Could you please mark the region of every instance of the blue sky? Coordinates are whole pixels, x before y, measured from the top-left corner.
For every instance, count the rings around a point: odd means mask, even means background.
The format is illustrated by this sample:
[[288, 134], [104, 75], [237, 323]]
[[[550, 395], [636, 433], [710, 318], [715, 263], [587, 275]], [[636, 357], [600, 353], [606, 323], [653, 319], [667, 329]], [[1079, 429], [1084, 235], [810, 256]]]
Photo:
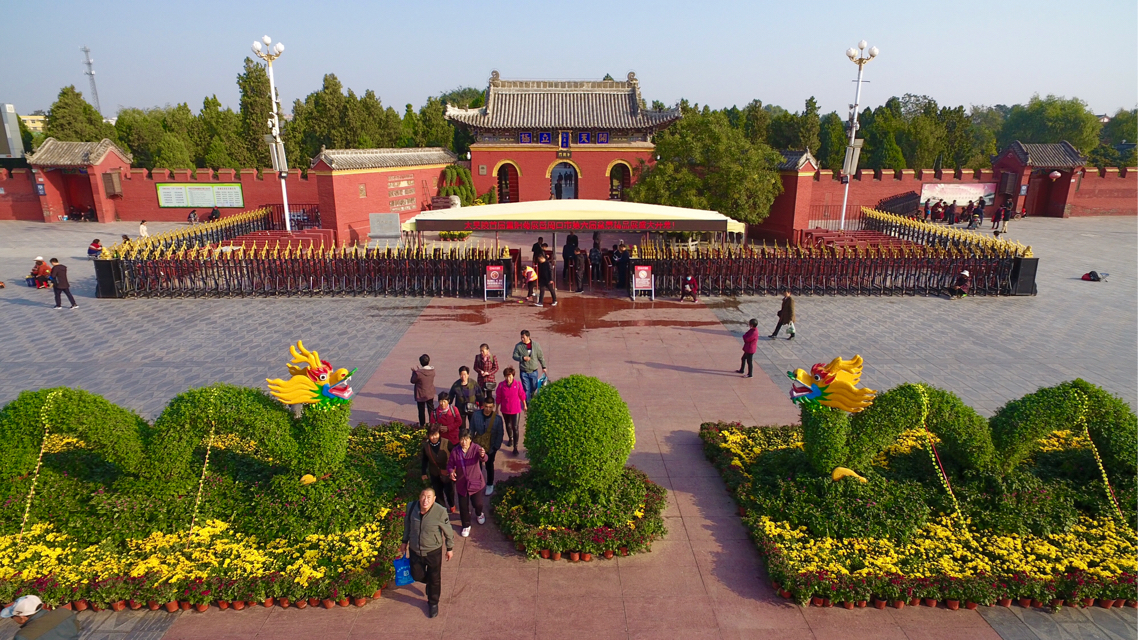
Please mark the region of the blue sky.
[[484, 87], [492, 68], [506, 78], [582, 79], [636, 72], [646, 99], [674, 103], [682, 97], [716, 107], [746, 104], [752, 97], [798, 111], [806, 97], [815, 95], [824, 111], [844, 111], [853, 98], [856, 69], [842, 52], [863, 37], [882, 52], [867, 68], [863, 104], [872, 106], [905, 92], [930, 95], [943, 104], [1009, 104], [1027, 101], [1033, 93], [1081, 97], [1099, 114], [1138, 104], [1138, 3], [1128, 0], [1076, 4], [1049, 0], [985, 2], [721, 2], [716, 0], [628, 2], [460, 2], [417, 0], [393, 2], [108, 2], [0, 2], [4, 36], [0, 41], [0, 102], [13, 102], [21, 113], [48, 108], [61, 86], [71, 84], [89, 93], [79, 46], [91, 46], [104, 113], [109, 116], [121, 106], [143, 107], [186, 102], [196, 111], [206, 95], [216, 94], [223, 103], [237, 108], [236, 76], [253, 40], [267, 34], [288, 47], [275, 67], [279, 90], [287, 103], [319, 88], [323, 74], [332, 72], [357, 93], [373, 88], [385, 104], [398, 108], [461, 85]]

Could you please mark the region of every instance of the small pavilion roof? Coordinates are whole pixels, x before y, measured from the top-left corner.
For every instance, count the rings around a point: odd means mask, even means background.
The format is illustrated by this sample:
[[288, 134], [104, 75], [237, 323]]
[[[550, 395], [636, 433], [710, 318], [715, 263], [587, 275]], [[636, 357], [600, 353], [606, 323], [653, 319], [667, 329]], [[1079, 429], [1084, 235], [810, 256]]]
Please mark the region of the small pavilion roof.
[[1023, 143], [1017, 140], [1012, 143], [1009, 148], [1025, 166], [1044, 168], [1073, 168], [1085, 166], [1087, 160], [1068, 142], [1038, 144], [1034, 143]]
[[639, 90], [639, 85], [634, 73], [630, 72], [626, 81], [606, 80], [593, 81], [501, 80], [497, 71], [493, 71], [487, 92], [486, 106], [480, 108], [462, 109], [447, 106], [446, 118], [474, 128], [499, 130], [568, 128], [573, 129], [650, 130], [662, 129], [682, 117], [678, 109], [654, 111], [647, 108]]
[[457, 156], [448, 149], [440, 147], [423, 147], [419, 148], [334, 149], [323, 149], [312, 159], [311, 167], [322, 161], [334, 171], [366, 169], [374, 169], [455, 163]]
[[119, 147], [110, 140], [105, 138], [98, 142], [68, 142], [60, 141], [54, 138], [47, 138], [34, 153], [27, 156], [29, 164], [35, 166], [82, 167], [97, 165], [102, 162], [108, 153], [114, 153], [128, 164], [132, 162], [132, 155]]

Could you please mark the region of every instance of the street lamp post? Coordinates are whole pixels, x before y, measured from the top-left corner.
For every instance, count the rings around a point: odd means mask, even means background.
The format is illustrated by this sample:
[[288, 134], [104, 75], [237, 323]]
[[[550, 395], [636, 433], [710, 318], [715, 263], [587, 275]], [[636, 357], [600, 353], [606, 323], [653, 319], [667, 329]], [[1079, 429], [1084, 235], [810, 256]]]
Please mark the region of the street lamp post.
[[867, 42], [863, 39], [858, 44], [858, 49], [851, 48], [846, 51], [847, 57], [858, 66], [857, 84], [854, 104], [850, 105], [850, 136], [843, 165], [843, 181], [845, 185], [841, 214], [840, 229], [844, 231], [848, 198], [850, 176], [856, 172], [858, 159], [860, 152], [860, 145], [855, 144], [858, 127], [858, 112], [864, 66], [879, 54], [878, 47], [871, 47], [866, 52]]
[[287, 192], [287, 177], [288, 167], [283, 143], [280, 136], [279, 120], [277, 110], [277, 95], [272, 64], [283, 52], [285, 48], [282, 42], [272, 46], [272, 39], [266, 35], [259, 41], [253, 41], [252, 50], [256, 55], [267, 63], [267, 69], [270, 85], [271, 117], [267, 123], [271, 133], [266, 136], [267, 141], [271, 139], [270, 146], [273, 168], [277, 173], [281, 184], [285, 230], [291, 233], [291, 225]]

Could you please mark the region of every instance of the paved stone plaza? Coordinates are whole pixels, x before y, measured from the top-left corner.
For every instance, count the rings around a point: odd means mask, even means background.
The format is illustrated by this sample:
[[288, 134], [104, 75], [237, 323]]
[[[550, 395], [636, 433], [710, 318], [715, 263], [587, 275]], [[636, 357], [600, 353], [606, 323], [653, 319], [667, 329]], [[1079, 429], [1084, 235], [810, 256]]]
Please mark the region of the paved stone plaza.
[[[177, 391], [218, 380], [255, 386], [282, 371], [288, 342], [301, 338], [337, 366], [358, 367], [354, 417], [360, 420], [415, 419], [407, 371], [421, 352], [431, 353], [442, 386], [487, 341], [505, 368], [520, 329], [528, 327], [546, 352], [554, 379], [574, 372], [597, 376], [618, 387], [636, 423], [637, 441], [630, 460], [669, 490], [668, 535], [647, 554], [583, 564], [522, 559], [490, 522], [457, 541], [455, 559], [444, 565], [441, 616], [428, 621], [421, 584], [390, 590], [366, 607], [329, 610], [251, 609], [242, 612], [81, 614], [89, 639], [366, 638], [448, 637], [481, 638], [953, 638], [986, 639], [1135, 638], [1135, 610], [1065, 609], [1056, 614], [1018, 608], [865, 610], [799, 608], [775, 596], [718, 473], [705, 461], [697, 432], [701, 421], [723, 419], [752, 424], [794, 423], [798, 414], [788, 399], [784, 370], [859, 352], [866, 360], [865, 384], [882, 390], [902, 381], [922, 379], [956, 392], [985, 413], [1042, 385], [1081, 375], [1136, 404], [1136, 223], [1134, 219], [1028, 220], [1017, 225], [1017, 238], [1033, 245], [1042, 264], [1038, 297], [1001, 299], [799, 298], [797, 340], [759, 343], [762, 371], [749, 381], [731, 373], [738, 365], [742, 321], [757, 316], [765, 329], [779, 306], [776, 298], [707, 301], [707, 306], [661, 301], [648, 303], [566, 294], [557, 308], [458, 300], [379, 299], [307, 300], [94, 300], [92, 268], [81, 256], [94, 228], [105, 237], [133, 231], [133, 226], [0, 224], [0, 273], [10, 287], [0, 292], [0, 324], [7, 339], [1, 362], [0, 401], [11, 400], [20, 389], [65, 384], [87, 388], [151, 417]], [[70, 261], [81, 310], [50, 311], [49, 293], [18, 286], [36, 253]], [[502, 453], [497, 466], [509, 474], [525, 468], [524, 457]], [[1091, 269], [1112, 273], [1108, 283], [1088, 283], [1074, 279]], [[0, 640], [15, 632], [10, 624], [0, 624]]]

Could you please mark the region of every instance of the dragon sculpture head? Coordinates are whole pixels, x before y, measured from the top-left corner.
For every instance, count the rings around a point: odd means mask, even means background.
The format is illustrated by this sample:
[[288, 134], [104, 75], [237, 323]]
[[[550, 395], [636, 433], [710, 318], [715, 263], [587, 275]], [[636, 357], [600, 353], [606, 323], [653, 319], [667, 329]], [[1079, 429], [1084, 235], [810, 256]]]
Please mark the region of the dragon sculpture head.
[[860, 355], [856, 355], [851, 361], [837, 357], [826, 365], [819, 363], [815, 364], [808, 373], [805, 369], [798, 369], [794, 372], [787, 372], [787, 376], [793, 381], [790, 397], [794, 403], [814, 403], [854, 413], [859, 412], [872, 404], [876, 391], [866, 388], [858, 388], [862, 371], [863, 360]]
[[290, 346], [289, 351], [293, 358], [287, 367], [291, 376], [288, 380], [276, 379], [267, 379], [270, 392], [276, 399], [286, 404], [305, 404], [326, 407], [349, 402], [353, 392], [349, 382], [356, 369], [349, 371], [343, 368], [334, 370], [329, 362], [321, 360], [317, 352], [307, 350], [300, 341], [294, 346]]

